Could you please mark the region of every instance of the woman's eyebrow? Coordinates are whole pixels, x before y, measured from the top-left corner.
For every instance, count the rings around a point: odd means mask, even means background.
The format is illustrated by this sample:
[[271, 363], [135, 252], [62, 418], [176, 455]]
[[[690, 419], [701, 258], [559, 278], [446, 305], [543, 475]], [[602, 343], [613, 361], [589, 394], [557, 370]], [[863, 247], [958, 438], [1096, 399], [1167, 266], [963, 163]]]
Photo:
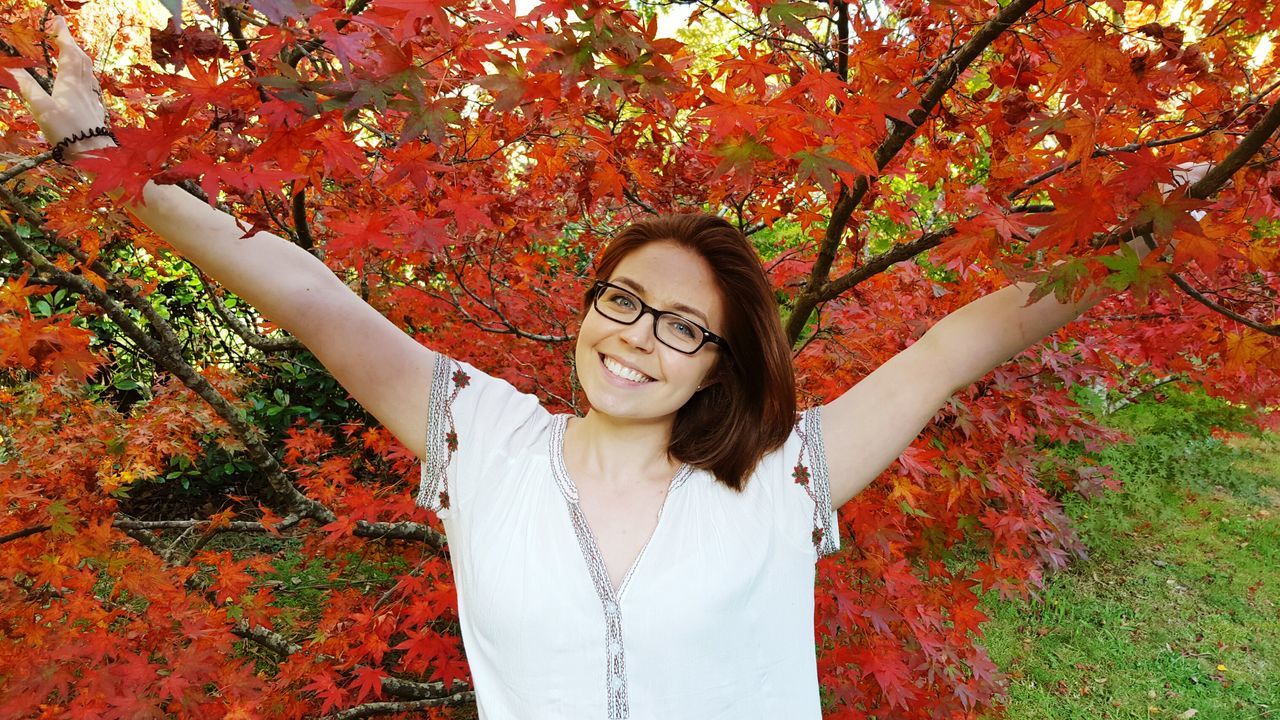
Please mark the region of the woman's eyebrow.
[[[677, 311], [684, 314], [693, 315], [697, 316], [705, 326], [710, 323], [707, 317], [702, 311], [682, 303], [676, 303], [670, 306], [670, 310]], [[645, 288], [640, 283], [625, 277], [618, 277], [609, 281], [616, 284], [625, 285], [642, 295], [646, 293]]]

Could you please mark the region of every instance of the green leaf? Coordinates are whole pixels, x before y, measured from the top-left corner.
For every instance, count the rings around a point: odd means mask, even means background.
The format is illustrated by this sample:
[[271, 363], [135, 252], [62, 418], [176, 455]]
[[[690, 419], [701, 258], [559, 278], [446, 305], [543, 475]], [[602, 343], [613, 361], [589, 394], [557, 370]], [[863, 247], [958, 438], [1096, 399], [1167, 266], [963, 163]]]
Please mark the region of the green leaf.
[[1141, 260], [1134, 249], [1127, 244], [1123, 244], [1119, 254], [1102, 257], [1101, 262], [1112, 271], [1104, 282], [1107, 286], [1119, 290], [1123, 290], [1140, 281], [1143, 275], [1140, 268]]
[[1047, 279], [1042, 280], [1033, 292], [1030, 299], [1035, 302], [1051, 293], [1060, 302], [1069, 302], [1073, 296], [1073, 290], [1090, 277], [1089, 267], [1083, 259], [1077, 258], [1069, 258], [1050, 269]]
[[799, 180], [811, 179], [816, 182], [829, 193], [835, 192], [836, 171], [854, 172], [855, 168], [847, 162], [833, 157], [829, 154], [835, 147], [831, 145], [825, 145], [815, 151], [803, 150], [796, 153], [792, 156], [800, 161], [797, 174]]
[[52, 534], [71, 535], [74, 531], [74, 525], [75, 515], [62, 500], [57, 500], [49, 504], [47, 508], [50, 520], [50, 526]]
[[900, 510], [905, 514], [920, 517], [932, 519], [932, 516], [922, 510], [917, 509], [911, 506], [904, 500], [899, 502]]

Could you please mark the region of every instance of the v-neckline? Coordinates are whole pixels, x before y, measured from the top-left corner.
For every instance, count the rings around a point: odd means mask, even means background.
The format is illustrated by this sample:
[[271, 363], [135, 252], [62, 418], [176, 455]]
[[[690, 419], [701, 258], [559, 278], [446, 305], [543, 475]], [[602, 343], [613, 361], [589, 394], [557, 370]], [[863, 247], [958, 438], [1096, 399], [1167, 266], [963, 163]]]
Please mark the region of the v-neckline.
[[568, 504], [571, 517], [589, 572], [607, 612], [611, 601], [616, 606], [620, 602], [648, 548], [662, 527], [662, 519], [672, 492], [682, 485], [695, 468], [683, 463], [673, 475], [658, 512], [657, 521], [645, 542], [631, 563], [617, 588], [613, 587], [612, 578], [595, 534], [581, 507], [578, 489], [568, 471], [565, 460], [564, 445], [568, 422], [575, 416], [567, 414], [557, 415], [551, 438], [552, 469], [558, 485]]

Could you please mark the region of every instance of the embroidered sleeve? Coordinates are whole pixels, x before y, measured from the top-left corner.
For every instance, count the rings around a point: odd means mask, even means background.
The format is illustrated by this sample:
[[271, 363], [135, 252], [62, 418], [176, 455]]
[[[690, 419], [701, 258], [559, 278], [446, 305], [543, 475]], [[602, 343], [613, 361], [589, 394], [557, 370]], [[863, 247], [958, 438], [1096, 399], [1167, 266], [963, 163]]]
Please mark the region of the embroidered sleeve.
[[802, 413], [796, 429], [801, 441], [799, 454], [792, 475], [795, 483], [803, 488], [813, 502], [813, 521], [812, 540], [819, 557], [835, 553], [839, 548], [839, 531], [832, 505], [826, 456], [821, 426], [821, 408], [812, 408]]
[[447, 469], [454, 453], [458, 450], [458, 436], [451, 407], [461, 390], [469, 385], [470, 377], [457, 362], [443, 355], [437, 355], [430, 393], [427, 428], [425, 460], [421, 466], [421, 478], [416, 503], [438, 513], [449, 509]]

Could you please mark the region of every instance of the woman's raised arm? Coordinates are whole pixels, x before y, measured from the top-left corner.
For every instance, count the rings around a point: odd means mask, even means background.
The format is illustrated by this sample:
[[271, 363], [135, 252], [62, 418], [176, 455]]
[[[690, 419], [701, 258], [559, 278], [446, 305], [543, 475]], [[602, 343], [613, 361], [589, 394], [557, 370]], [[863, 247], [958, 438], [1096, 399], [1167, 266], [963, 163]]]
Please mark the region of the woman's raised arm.
[[[248, 236], [235, 218], [210, 206], [177, 187], [147, 183], [143, 204], [129, 206], [129, 210], [183, 256], [271, 320], [297, 337], [315, 355], [356, 400], [415, 453], [424, 454], [428, 397], [436, 354], [423, 347], [357, 296], [316, 257], [289, 241], [264, 231]], [[51, 95], [24, 72], [13, 72], [28, 106], [50, 144], [102, 125], [104, 113], [90, 59], [75, 42], [61, 16], [53, 20], [57, 33], [59, 72]], [[70, 144], [66, 154], [73, 156], [113, 145], [109, 138], [95, 137]]]
[[[1029, 305], [1033, 283], [1015, 283], [963, 306], [937, 322], [915, 343], [899, 353], [822, 409], [823, 432], [829, 466], [833, 508], [841, 506], [868, 485], [908, 447], [951, 396], [1073, 320], [1105, 297], [1105, 292], [1097, 290], [1077, 303], [1060, 303], [1052, 293]], [[1192, 183], [1205, 175], [1210, 167], [1204, 164], [1177, 168], [1174, 173], [1180, 183]], [[1149, 249], [1144, 238], [1128, 242], [1133, 251], [1145, 256]]]

